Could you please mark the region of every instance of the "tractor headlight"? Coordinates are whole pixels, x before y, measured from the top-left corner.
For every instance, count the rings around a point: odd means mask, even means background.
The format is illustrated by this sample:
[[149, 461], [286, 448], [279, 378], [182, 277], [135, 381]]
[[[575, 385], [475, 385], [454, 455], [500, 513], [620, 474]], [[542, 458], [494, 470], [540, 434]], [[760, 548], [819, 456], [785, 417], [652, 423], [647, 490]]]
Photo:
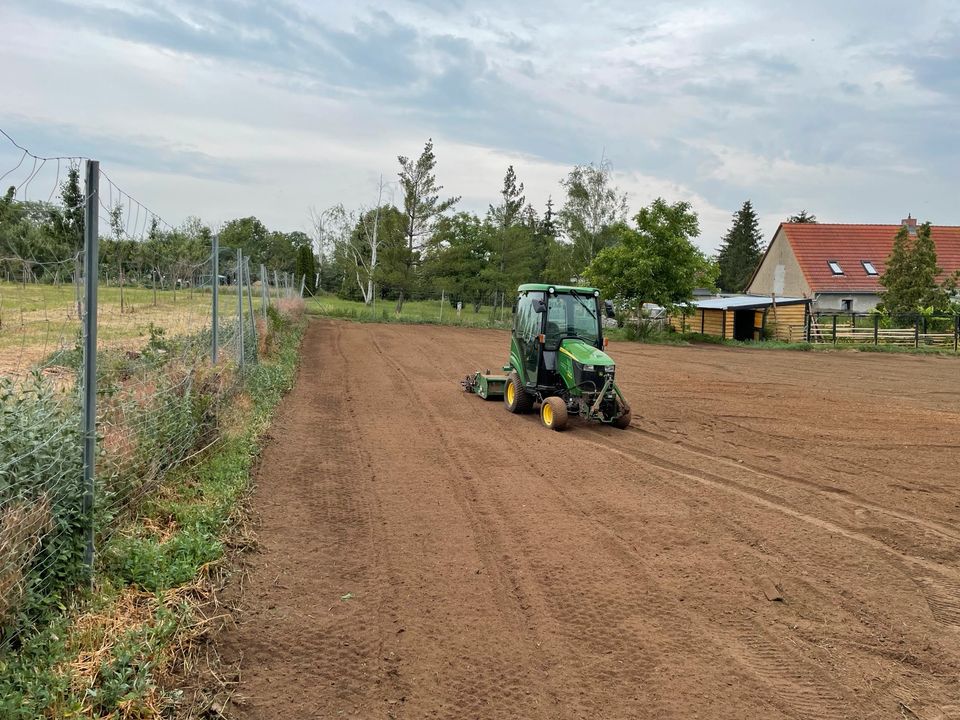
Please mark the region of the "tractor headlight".
[[591, 372], [595, 370], [595, 366], [593, 365], [583, 365], [583, 370], [585, 371], [589, 371]]

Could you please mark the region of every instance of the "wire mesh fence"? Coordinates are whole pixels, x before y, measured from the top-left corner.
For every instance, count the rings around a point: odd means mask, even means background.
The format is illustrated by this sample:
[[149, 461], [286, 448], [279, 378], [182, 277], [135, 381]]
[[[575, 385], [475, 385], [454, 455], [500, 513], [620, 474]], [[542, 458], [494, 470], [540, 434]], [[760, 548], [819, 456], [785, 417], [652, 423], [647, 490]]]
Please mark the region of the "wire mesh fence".
[[245, 370], [257, 361], [267, 334], [269, 305], [296, 294], [296, 282], [262, 266], [253, 269], [240, 250], [219, 247], [218, 238], [179, 231], [114, 183], [96, 162], [80, 158], [40, 158], [11, 141], [0, 154], [0, 182], [10, 188], [0, 198], [0, 648], [8, 647], [59, 594], [91, 578], [96, 568], [95, 548], [115, 531], [157, 487], [166, 473], [217, 440], [219, 411], [239, 389]]

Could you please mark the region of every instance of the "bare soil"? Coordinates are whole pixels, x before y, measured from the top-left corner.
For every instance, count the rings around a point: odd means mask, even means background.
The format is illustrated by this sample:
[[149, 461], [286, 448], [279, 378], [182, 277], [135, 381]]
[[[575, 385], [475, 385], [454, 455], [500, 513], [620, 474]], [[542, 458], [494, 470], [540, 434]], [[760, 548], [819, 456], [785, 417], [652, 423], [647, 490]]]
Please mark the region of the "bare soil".
[[503, 364], [509, 336], [499, 331], [315, 321], [307, 333], [298, 385], [284, 402], [265, 450], [254, 502], [262, 520], [259, 551], [251, 558], [240, 623], [221, 638], [220, 650], [243, 669], [230, 714], [232, 718], [960, 718], [960, 363], [952, 359], [841, 352], [828, 354], [611, 343], [622, 386], [634, 409], [633, 426], [625, 431], [577, 422], [565, 433], [546, 430], [536, 415], [512, 416], [501, 405], [462, 393], [457, 381], [468, 372]]

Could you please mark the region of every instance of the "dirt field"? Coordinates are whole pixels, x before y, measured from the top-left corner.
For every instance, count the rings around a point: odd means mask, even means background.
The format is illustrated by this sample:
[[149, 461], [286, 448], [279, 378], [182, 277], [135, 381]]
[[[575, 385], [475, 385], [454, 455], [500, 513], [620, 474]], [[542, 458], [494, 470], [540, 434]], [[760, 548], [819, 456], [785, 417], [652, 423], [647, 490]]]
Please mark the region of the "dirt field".
[[[315, 321], [307, 334], [299, 382], [282, 407], [263, 458], [254, 504], [262, 519], [260, 551], [252, 557], [239, 626], [222, 636], [225, 660], [243, 662], [232, 717], [253, 718], [960, 718], [960, 362], [949, 359], [850, 353], [828, 354], [610, 344], [623, 388], [634, 407], [633, 427], [625, 431], [577, 423], [564, 434], [545, 430], [536, 416], [510, 416], [501, 404], [462, 394], [457, 381], [469, 371], [503, 364], [509, 337], [504, 332]], [[770, 581], [783, 601], [767, 600]]]

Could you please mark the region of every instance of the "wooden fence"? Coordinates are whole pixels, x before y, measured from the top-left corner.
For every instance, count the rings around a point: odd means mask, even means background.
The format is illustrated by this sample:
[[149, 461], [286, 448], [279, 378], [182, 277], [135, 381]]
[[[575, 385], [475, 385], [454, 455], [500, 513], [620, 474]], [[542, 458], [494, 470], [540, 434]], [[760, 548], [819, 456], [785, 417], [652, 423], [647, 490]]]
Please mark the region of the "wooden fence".
[[946, 347], [956, 352], [960, 343], [960, 316], [903, 319], [894, 323], [897, 327], [883, 327], [888, 323], [878, 315], [860, 316], [860, 325], [856, 316], [821, 315], [809, 317], [805, 327], [789, 326], [791, 341], [805, 340], [812, 343], [894, 345], [921, 347]]

